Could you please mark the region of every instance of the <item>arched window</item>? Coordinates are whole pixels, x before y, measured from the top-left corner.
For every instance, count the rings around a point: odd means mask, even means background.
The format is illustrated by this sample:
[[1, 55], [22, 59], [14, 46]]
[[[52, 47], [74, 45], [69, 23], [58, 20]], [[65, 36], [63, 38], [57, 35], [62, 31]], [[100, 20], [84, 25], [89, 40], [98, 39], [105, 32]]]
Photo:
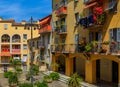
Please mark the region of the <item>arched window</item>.
[[17, 34], [12, 37], [12, 42], [20, 42], [21, 38], [20, 40], [20, 35], [17, 35]]
[[10, 42], [10, 36], [6, 34], [5, 33], [2, 37], [2, 42]]

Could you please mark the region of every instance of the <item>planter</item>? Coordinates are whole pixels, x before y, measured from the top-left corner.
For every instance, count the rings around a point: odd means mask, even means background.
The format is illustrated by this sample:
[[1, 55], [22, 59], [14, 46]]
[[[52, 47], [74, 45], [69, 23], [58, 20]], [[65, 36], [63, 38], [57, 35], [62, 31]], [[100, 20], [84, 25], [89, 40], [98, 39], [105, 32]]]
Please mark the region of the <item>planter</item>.
[[44, 79], [45, 82], [50, 83], [53, 81], [52, 78], [51, 78]]

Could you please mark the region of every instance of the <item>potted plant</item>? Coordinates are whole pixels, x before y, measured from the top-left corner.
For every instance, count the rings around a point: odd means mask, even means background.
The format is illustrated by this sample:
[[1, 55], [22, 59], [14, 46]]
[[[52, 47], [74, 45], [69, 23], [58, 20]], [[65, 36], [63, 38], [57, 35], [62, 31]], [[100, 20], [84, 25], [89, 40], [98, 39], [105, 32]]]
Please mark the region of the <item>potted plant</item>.
[[43, 81], [44, 82], [37, 82], [34, 84], [38, 87], [48, 87], [48, 84], [47, 83]]
[[109, 45], [110, 41], [104, 41], [103, 44], [105, 45]]
[[69, 87], [81, 87], [81, 84], [80, 84], [82, 80], [78, 75], [76, 72], [75, 74], [74, 74], [69, 78], [67, 83]]
[[44, 77], [44, 81], [49, 83], [52, 82], [52, 77], [49, 75], [45, 75]]
[[4, 73], [4, 77], [7, 78], [14, 73], [11, 71], [9, 71]]

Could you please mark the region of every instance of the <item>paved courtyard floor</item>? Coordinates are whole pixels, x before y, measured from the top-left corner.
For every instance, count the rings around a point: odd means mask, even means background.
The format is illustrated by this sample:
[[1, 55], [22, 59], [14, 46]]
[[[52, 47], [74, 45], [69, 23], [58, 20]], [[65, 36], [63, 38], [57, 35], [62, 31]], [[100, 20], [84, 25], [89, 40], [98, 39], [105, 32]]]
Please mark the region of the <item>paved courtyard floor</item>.
[[[96, 84], [94, 85], [84, 82], [81, 83], [85, 85], [81, 87], [118, 87], [116, 86], [110, 85], [102, 83]], [[63, 83], [65, 82], [57, 81], [53, 81], [52, 83], [48, 83], [49, 87], [68, 87], [67, 84]], [[3, 77], [5, 76], [2, 74], [0, 74], [0, 84], [1, 86], [0, 87], [9, 87], [8, 83], [8, 79]], [[21, 75], [19, 78], [20, 83], [29, 82], [31, 81], [26, 81], [26, 76], [25, 78], [26, 72], [25, 72], [22, 74]], [[41, 73], [37, 76], [34, 77], [38, 80], [35, 81], [39, 81], [42, 82], [43, 80], [43, 76], [45, 76]]]

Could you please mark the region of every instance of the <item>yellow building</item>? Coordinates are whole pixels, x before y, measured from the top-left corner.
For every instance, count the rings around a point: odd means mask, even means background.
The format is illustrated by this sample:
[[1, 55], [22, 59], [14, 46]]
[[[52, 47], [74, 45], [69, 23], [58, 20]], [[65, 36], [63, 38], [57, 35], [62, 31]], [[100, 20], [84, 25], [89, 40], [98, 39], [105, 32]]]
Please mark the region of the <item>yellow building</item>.
[[[21, 59], [22, 63], [21, 68], [22, 66], [23, 70], [27, 70], [28, 68], [27, 69], [28, 58], [29, 55], [28, 50], [27, 40], [31, 38], [31, 32], [30, 28], [25, 28], [25, 26], [26, 22], [24, 21], [23, 21], [20, 23], [15, 22], [13, 19], [7, 20], [0, 18], [0, 73], [4, 73], [2, 72], [12, 70], [12, 66], [10, 64], [10, 58], [17, 59]], [[39, 34], [38, 35], [38, 31], [35, 27], [33, 30], [33, 37], [37, 37]]]
[[[32, 48], [33, 46], [34, 57], [34, 59], [33, 63], [34, 65], [38, 65], [39, 67], [40, 63], [40, 42], [41, 44], [40, 38], [41, 40], [40, 36], [38, 37], [36, 37], [32, 39], [33, 44]], [[31, 39], [29, 39], [27, 45], [28, 43], [28, 49], [29, 47], [28, 52], [29, 54], [30, 52], [30, 47], [31, 49], [30, 42], [31, 44]], [[30, 59], [30, 55], [28, 55], [28, 59], [29, 57]], [[29, 59], [29, 63], [30, 63], [31, 60]], [[30, 66], [29, 67], [30, 69]], [[28, 64], [28, 65], [29, 65], [29, 64]]]
[[64, 74], [69, 76], [76, 72], [86, 81], [90, 83], [95, 83], [105, 81], [103, 82], [108, 82], [118, 84], [120, 84], [120, 62], [119, 58], [120, 50], [120, 11], [119, 13], [120, 8], [120, 4], [119, 0], [68, 0], [52, 0], [52, 11], [53, 11], [52, 15], [53, 25], [54, 25], [53, 30], [54, 31], [52, 35], [52, 59], [53, 63], [58, 63], [60, 67], [53, 66], [53, 70]]

